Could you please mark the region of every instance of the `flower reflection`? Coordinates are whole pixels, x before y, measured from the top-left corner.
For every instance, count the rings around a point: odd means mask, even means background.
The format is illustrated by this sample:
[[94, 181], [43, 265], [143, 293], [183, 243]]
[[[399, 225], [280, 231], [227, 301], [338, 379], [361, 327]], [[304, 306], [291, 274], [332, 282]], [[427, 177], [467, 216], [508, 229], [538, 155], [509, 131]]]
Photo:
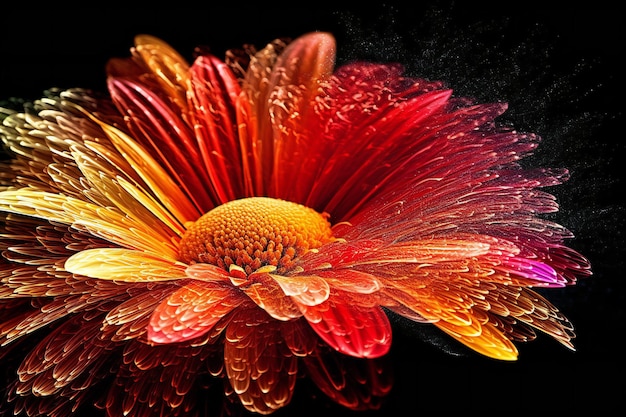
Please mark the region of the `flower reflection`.
[[335, 40], [329, 33], [309, 33], [291, 42], [276, 40], [261, 50], [229, 51], [225, 61], [199, 51], [192, 65], [163, 41], [147, 35], [138, 36], [130, 58], [111, 60], [107, 67], [109, 96], [78, 89], [52, 91], [20, 112], [4, 109], [1, 136], [12, 157], [2, 168], [0, 250], [0, 318], [1, 356], [10, 357], [35, 337], [35, 347], [22, 359], [8, 397], [18, 413], [60, 415], [94, 402], [111, 416], [200, 415], [215, 407], [212, 391], [226, 392], [224, 407], [242, 407], [266, 415], [290, 403], [299, 377], [306, 376], [332, 400], [355, 411], [377, 407], [393, 385], [384, 363], [392, 341], [390, 314], [433, 325], [481, 355], [503, 360], [517, 359], [516, 342], [535, 339], [537, 330], [573, 349], [571, 323], [533, 288], [563, 287], [591, 273], [586, 259], [563, 244], [571, 232], [540, 215], [558, 210], [554, 197], [541, 188], [561, 183], [568, 171], [555, 169], [522, 169], [517, 162], [536, 148], [539, 137], [500, 126], [495, 119], [505, 111], [505, 104], [478, 104], [453, 96], [443, 83], [404, 77], [400, 65], [354, 62], [335, 69]]

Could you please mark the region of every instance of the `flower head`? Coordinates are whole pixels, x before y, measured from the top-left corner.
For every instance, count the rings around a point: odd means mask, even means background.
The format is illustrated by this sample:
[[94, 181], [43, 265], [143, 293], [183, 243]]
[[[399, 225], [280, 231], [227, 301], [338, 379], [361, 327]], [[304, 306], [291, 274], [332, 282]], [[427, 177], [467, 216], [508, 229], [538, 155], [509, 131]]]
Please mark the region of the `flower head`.
[[[0, 356], [10, 356], [31, 335], [45, 335], [22, 360], [9, 396], [18, 413], [58, 415], [94, 400], [111, 415], [147, 416], [168, 409], [168, 415], [202, 415], [211, 381], [223, 379], [228, 393], [250, 411], [268, 414], [290, 403], [297, 378], [305, 372], [329, 397], [351, 409], [375, 407], [391, 386], [380, 366], [393, 341], [389, 314], [434, 326], [480, 354], [505, 361], [518, 358], [515, 343], [533, 339], [541, 331], [572, 350], [573, 328], [567, 318], [533, 288], [564, 287], [591, 273], [587, 260], [563, 243], [572, 233], [541, 215], [558, 210], [554, 197], [543, 189], [565, 180], [566, 169], [525, 169], [518, 162], [538, 145], [539, 137], [499, 125], [496, 119], [507, 109], [504, 103], [480, 104], [453, 95], [442, 82], [405, 77], [400, 65], [354, 62], [335, 69], [335, 41], [329, 33], [309, 33], [291, 42], [276, 40], [261, 50], [229, 51], [225, 61], [200, 52], [191, 65], [165, 42], [147, 35], [137, 36], [130, 58], [111, 60], [107, 67], [109, 95], [78, 89], [52, 91], [20, 112], [3, 109], [0, 136], [13, 157], [2, 166], [0, 196]], [[333, 382], [333, 367], [341, 367], [353, 384]]]

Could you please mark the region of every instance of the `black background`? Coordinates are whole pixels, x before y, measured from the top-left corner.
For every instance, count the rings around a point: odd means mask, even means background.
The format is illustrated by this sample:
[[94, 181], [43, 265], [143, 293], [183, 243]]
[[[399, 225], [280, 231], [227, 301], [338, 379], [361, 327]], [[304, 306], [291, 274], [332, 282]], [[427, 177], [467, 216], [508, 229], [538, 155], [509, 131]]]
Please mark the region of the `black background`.
[[551, 217], [572, 230], [576, 237], [567, 243], [591, 259], [594, 275], [575, 287], [543, 293], [569, 317], [577, 329], [576, 352], [571, 352], [543, 335], [536, 342], [520, 345], [520, 360], [503, 364], [459, 349], [453, 356], [423, 341], [430, 338], [450, 349], [427, 329], [396, 324], [391, 360], [396, 383], [380, 411], [350, 413], [324, 399], [323, 395], [312, 401], [306, 381], [298, 384], [293, 403], [275, 415], [414, 415], [435, 411], [487, 411], [502, 414], [514, 411], [619, 410], [625, 406], [624, 355], [623, 336], [626, 330], [624, 269], [625, 265], [623, 184], [624, 150], [624, 80], [620, 61], [624, 53], [624, 14], [596, 2], [596, 8], [544, 9], [527, 1], [511, 7], [477, 7], [474, 2], [427, 1], [401, 7], [390, 3], [340, 8], [317, 2], [281, 7], [268, 2], [266, 8], [241, 5], [200, 7], [69, 9], [3, 8], [0, 26], [0, 101], [14, 96], [33, 99], [50, 87], [82, 87], [105, 91], [104, 68], [108, 57], [128, 55], [135, 34], [147, 33], [161, 37], [191, 61], [194, 47], [205, 44], [220, 58], [227, 49], [251, 43], [261, 47], [277, 37], [295, 37], [312, 30], [331, 31], [338, 40], [338, 63], [359, 59], [402, 62], [410, 75], [443, 80], [459, 94], [483, 101], [507, 101], [511, 106], [502, 121], [543, 136], [543, 141], [535, 155], [524, 162], [530, 166], [568, 167], [573, 175], [566, 184], [551, 189], [561, 204], [561, 212]]

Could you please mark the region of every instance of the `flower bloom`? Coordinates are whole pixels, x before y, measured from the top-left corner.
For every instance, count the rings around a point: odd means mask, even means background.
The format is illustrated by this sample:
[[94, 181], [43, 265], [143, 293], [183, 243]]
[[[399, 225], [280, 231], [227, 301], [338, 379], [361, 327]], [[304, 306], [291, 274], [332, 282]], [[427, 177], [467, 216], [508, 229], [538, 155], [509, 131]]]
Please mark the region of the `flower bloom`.
[[[11, 154], [0, 175], [0, 355], [9, 356], [30, 336], [42, 334], [20, 364], [9, 397], [18, 413], [58, 415], [94, 400], [112, 416], [146, 416], [168, 409], [167, 415], [202, 415], [207, 380], [223, 375], [227, 391], [250, 411], [268, 414], [288, 404], [302, 368], [322, 391], [339, 403], [354, 409], [370, 407], [391, 388], [378, 363], [393, 343], [389, 314], [433, 325], [481, 355], [503, 360], [517, 359], [516, 342], [532, 340], [541, 331], [572, 350], [573, 328], [567, 318], [533, 288], [564, 287], [591, 273], [586, 259], [563, 243], [572, 233], [541, 216], [558, 210], [554, 197], [542, 188], [561, 183], [568, 175], [564, 169], [525, 169], [518, 161], [536, 148], [540, 137], [498, 125], [495, 119], [507, 109], [504, 103], [479, 104], [456, 96], [440, 82], [405, 77], [399, 65], [356, 62], [335, 68], [335, 41], [329, 33], [309, 33], [291, 42], [276, 41], [259, 50], [229, 51], [225, 61], [199, 51], [192, 65], [164, 42], [148, 35], [137, 36], [129, 58], [111, 60], [107, 67], [109, 96], [78, 89], [56, 91], [18, 111], [3, 109], [0, 135]], [[343, 372], [358, 388], [333, 382], [333, 363], [343, 357], [364, 358], [343, 365], [366, 376]]]

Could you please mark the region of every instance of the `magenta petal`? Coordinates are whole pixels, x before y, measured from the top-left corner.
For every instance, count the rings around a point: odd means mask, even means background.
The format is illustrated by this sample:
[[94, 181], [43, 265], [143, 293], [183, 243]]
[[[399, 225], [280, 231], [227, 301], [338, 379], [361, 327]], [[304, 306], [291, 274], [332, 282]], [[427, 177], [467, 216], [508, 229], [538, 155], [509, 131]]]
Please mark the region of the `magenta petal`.
[[521, 258], [508, 258], [498, 268], [513, 275], [536, 281], [536, 286], [551, 287], [562, 287], [566, 285], [567, 281], [566, 279], [558, 275], [554, 268], [544, 263], [532, 260]]

